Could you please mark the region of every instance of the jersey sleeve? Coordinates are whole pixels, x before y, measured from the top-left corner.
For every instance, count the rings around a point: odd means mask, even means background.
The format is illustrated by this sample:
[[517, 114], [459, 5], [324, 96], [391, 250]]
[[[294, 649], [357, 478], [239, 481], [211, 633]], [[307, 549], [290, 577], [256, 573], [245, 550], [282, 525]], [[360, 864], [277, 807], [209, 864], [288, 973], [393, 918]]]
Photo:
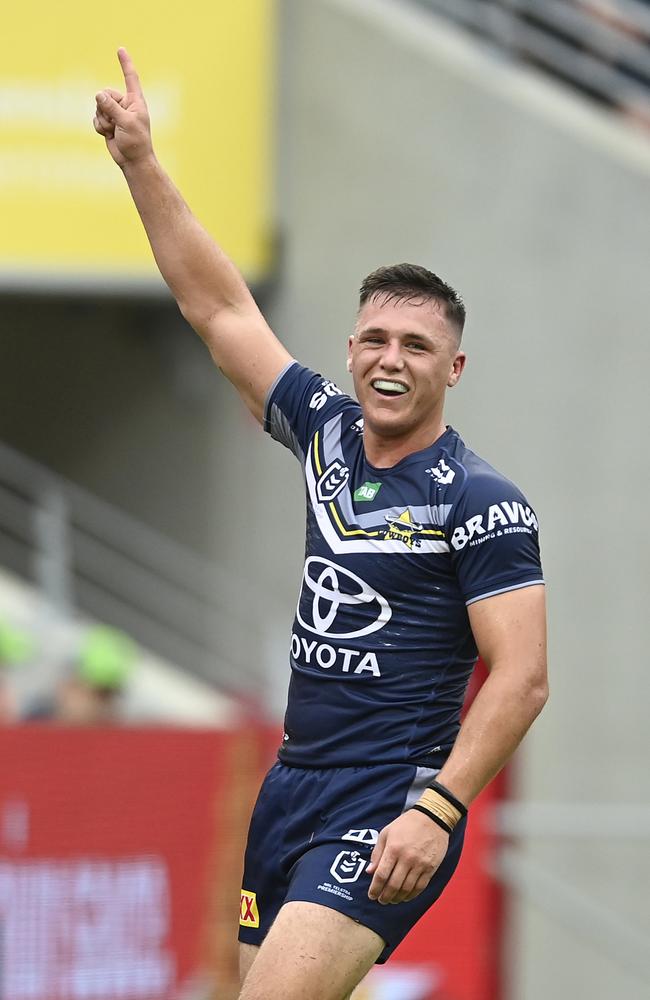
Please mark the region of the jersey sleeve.
[[293, 361], [282, 371], [267, 394], [264, 417], [264, 429], [275, 439], [290, 449], [303, 464], [310, 441], [317, 429], [333, 416], [347, 409], [359, 411], [358, 404], [331, 381]]
[[469, 478], [459, 499], [453, 506], [446, 526], [452, 563], [466, 605], [494, 595], [544, 582], [539, 551], [539, 527], [536, 515], [521, 491], [505, 478], [491, 470]]

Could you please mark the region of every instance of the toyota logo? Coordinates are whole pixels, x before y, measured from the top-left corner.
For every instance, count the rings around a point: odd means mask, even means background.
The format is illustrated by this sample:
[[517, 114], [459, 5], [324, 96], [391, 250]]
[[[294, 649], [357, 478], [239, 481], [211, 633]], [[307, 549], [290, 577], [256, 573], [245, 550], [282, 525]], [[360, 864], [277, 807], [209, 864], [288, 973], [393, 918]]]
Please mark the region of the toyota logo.
[[[340, 639], [360, 637], [379, 630], [390, 620], [392, 612], [387, 600], [352, 572], [324, 558], [311, 556], [306, 560], [304, 569], [303, 588], [297, 611], [297, 619], [305, 629], [320, 636]], [[365, 604], [375, 613], [374, 621], [361, 628], [349, 627], [360, 624], [354, 610]], [[305, 620], [301, 613], [306, 611], [311, 598], [311, 622]]]

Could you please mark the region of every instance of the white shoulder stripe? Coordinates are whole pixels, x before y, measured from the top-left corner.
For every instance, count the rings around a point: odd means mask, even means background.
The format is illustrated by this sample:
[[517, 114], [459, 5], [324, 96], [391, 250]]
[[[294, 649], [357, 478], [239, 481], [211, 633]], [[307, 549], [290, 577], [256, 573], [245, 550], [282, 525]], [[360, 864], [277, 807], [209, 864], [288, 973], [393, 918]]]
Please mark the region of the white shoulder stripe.
[[542, 578], [538, 578], [518, 584], [509, 586], [489, 592], [485, 593], [466, 601], [466, 606], [470, 606], [472, 604], [490, 597], [516, 590], [540, 585], [545, 587], [545, 582]]

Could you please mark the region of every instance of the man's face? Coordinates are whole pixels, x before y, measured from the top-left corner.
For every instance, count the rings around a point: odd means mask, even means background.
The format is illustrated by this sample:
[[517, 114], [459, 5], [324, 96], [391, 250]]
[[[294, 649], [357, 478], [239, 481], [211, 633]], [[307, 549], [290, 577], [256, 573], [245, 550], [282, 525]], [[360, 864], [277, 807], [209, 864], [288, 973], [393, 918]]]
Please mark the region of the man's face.
[[115, 723], [119, 709], [119, 690], [108, 688], [100, 688], [85, 682], [81, 677], [68, 677], [58, 691], [57, 704], [57, 717], [59, 721], [72, 725], [103, 725]]
[[394, 301], [383, 295], [369, 300], [360, 311], [353, 336], [349, 338], [348, 355], [356, 393], [363, 412], [366, 427], [374, 434], [388, 438], [414, 438], [414, 448], [425, 447], [439, 433], [446, 387], [456, 384], [464, 368], [465, 356], [458, 348], [458, 338], [453, 328], [446, 320], [444, 305], [432, 300], [414, 302]]

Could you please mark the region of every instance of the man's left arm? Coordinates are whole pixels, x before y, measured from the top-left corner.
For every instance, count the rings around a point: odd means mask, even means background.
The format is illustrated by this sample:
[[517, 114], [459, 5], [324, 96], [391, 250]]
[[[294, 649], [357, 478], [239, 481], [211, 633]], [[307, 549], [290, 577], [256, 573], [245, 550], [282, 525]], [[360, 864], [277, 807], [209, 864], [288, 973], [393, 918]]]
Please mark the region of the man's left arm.
[[[546, 640], [545, 587], [534, 585], [477, 601], [468, 607], [471, 627], [479, 653], [490, 672], [465, 717], [450, 755], [436, 780], [466, 807], [504, 766], [543, 707], [548, 697]], [[449, 834], [420, 811], [410, 809], [382, 830], [368, 869], [374, 875], [368, 895], [382, 903], [396, 903], [415, 898], [427, 885], [447, 852]]]

